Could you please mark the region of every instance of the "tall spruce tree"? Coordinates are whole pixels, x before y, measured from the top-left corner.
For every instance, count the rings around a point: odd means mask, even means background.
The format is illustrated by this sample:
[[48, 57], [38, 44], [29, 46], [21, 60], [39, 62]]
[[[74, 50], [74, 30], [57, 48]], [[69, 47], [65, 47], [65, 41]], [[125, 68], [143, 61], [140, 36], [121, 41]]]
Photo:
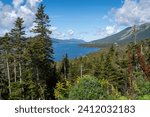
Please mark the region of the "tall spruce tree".
[[14, 45], [13, 49], [14, 61], [14, 79], [16, 83], [17, 79], [17, 66], [19, 66], [19, 73], [20, 85], [22, 82], [22, 64], [21, 66], [22, 62], [22, 55], [24, 48], [23, 49], [24, 45], [24, 39], [25, 39], [24, 37], [25, 33], [23, 23], [24, 23], [23, 18], [18, 17], [16, 21], [15, 20], [15, 24], [14, 29], [13, 27], [10, 33], [10, 35], [13, 41]]
[[22, 99], [21, 96], [22, 98], [22, 93], [23, 89], [22, 85], [23, 81], [23, 74], [22, 76], [23, 68], [23, 56], [24, 46], [25, 42], [24, 44], [25, 39], [24, 34], [25, 36], [25, 30], [24, 32], [25, 27], [23, 25], [24, 21], [23, 18], [18, 17], [15, 22], [14, 24], [14, 28], [12, 28], [10, 34], [10, 38], [12, 39], [13, 45], [12, 49], [13, 61], [13, 66], [14, 70], [13, 68], [14, 75], [13, 73], [14, 78], [14, 82], [17, 84], [13, 85], [12, 84], [12, 89], [14, 89], [14, 92], [16, 92], [16, 88], [13, 87], [14, 86], [19, 85], [18, 87], [20, 91], [18, 91], [19, 96], [14, 94], [17, 94], [15, 93], [13, 93], [13, 98], [11, 95], [12, 99], [16, 99], [15, 96], [19, 97]]
[[42, 41], [41, 42], [44, 46], [43, 50], [44, 52], [44, 59], [48, 59], [46, 60], [53, 62], [53, 53], [52, 42], [50, 36], [51, 32], [52, 33], [49, 29], [50, 25], [49, 24], [50, 22], [49, 17], [48, 15], [44, 13], [45, 6], [42, 4], [41, 5], [38, 9], [38, 10], [36, 14], [36, 18], [34, 22], [36, 24], [33, 30], [31, 31], [37, 34], [36, 38], [38, 38]]
[[34, 75], [37, 82], [37, 86], [39, 87], [39, 99], [49, 99], [50, 94], [48, 93], [52, 92], [49, 90], [54, 90], [52, 89], [54, 88], [49, 86], [50, 82], [50, 78], [52, 77], [52, 67], [51, 67], [53, 63], [53, 53], [52, 42], [50, 36], [51, 32], [52, 33], [49, 29], [50, 26], [49, 23], [50, 22], [49, 17], [44, 11], [45, 7], [43, 4], [41, 4], [35, 16], [36, 16], [34, 23], [35, 23], [35, 27], [32, 30], [33, 34], [34, 32], [36, 36], [32, 38], [34, 39], [32, 41], [31, 48], [32, 48], [30, 52], [31, 52], [32, 56], [32, 62], [35, 69], [34, 71], [35, 75]]

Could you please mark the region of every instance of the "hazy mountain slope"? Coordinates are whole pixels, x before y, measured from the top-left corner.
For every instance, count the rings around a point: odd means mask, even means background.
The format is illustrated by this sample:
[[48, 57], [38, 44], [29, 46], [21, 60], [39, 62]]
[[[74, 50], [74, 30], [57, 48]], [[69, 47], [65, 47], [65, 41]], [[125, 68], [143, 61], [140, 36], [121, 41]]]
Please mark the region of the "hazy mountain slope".
[[63, 39], [65, 40], [59, 39], [52, 39], [54, 43], [77, 43], [82, 44], [80, 43], [85, 43], [85, 41], [84, 40], [76, 39]]
[[[101, 44], [99, 45], [108, 44], [116, 43], [121, 44], [126, 44], [130, 42], [133, 42], [134, 41], [133, 28], [131, 27], [129, 27], [121, 31], [120, 32], [115, 34], [102, 39], [94, 40], [96, 41], [91, 41], [90, 44]], [[137, 31], [138, 30], [136, 34], [137, 41], [139, 41], [145, 39], [150, 38], [150, 23], [145, 23], [147, 24], [143, 24], [137, 27]]]

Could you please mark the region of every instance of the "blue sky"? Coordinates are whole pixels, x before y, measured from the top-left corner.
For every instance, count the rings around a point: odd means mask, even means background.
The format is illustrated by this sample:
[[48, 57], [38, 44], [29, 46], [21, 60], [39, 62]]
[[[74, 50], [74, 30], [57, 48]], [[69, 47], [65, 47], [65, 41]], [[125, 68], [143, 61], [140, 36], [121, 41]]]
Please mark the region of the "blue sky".
[[102, 38], [113, 34], [116, 33], [126, 27], [131, 26], [135, 24], [138, 25], [143, 23], [150, 22], [150, 14], [149, 16], [150, 8], [150, 0], [0, 0], [0, 17], [4, 17], [0, 19], [0, 33], [1, 35], [10, 30], [13, 25], [13, 23], [18, 16], [23, 17], [25, 21], [25, 24], [27, 32], [29, 33], [29, 30], [34, 26], [33, 21], [35, 17], [34, 15], [39, 4], [43, 3], [47, 6], [46, 7], [45, 11], [49, 16], [51, 20], [51, 29], [53, 32], [52, 37], [62, 39], [72, 39], [70, 38], [84, 39], [85, 41], [89, 41]]
[[[58, 28], [56, 29], [63, 33], [67, 32], [69, 30], [75, 33], [73, 37], [76, 38], [83, 38], [86, 40], [91, 40], [100, 38], [99, 36], [95, 34], [98, 29], [101, 28], [105, 28], [105, 27], [109, 22], [103, 18], [112, 8], [116, 8], [120, 6], [122, 4], [120, 0], [111, 0], [111, 3], [110, 0], [44, 0], [44, 4], [46, 5], [46, 11], [52, 18], [52, 26], [54, 26]], [[67, 35], [66, 37], [63, 38], [67, 38]]]

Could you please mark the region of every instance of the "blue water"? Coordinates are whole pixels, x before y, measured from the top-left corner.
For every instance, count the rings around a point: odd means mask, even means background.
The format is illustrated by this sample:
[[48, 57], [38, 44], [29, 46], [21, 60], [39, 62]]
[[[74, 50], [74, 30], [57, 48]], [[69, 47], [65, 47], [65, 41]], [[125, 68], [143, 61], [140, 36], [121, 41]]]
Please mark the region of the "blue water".
[[100, 50], [98, 48], [94, 48], [82, 47], [80, 46], [76, 43], [53, 43], [54, 53], [54, 59], [55, 61], [59, 61], [62, 60], [65, 54], [68, 54], [68, 57], [71, 59], [86, 55], [86, 54]]

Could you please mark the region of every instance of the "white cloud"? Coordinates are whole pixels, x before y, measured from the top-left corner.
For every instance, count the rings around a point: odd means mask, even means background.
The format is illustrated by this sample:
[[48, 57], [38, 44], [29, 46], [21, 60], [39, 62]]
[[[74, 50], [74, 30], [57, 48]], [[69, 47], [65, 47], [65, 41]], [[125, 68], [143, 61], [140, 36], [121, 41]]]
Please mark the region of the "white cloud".
[[31, 7], [35, 7], [38, 3], [42, 2], [42, 0], [27, 0], [27, 3], [30, 4]]
[[12, 6], [8, 5], [4, 5], [1, 7], [0, 14], [0, 18], [1, 16], [0, 20], [0, 24], [1, 30], [3, 30], [7, 29], [11, 27], [14, 21], [14, 20], [16, 17], [17, 16], [15, 10], [13, 10]]
[[67, 32], [67, 34], [70, 38], [71, 37], [74, 35], [74, 31], [71, 29], [70, 28]]
[[52, 32], [51, 38], [52, 36], [52, 38], [63, 39], [75, 39], [73, 38], [78, 39], [83, 39], [82, 35], [83, 36], [85, 34], [87, 34], [87, 32], [77, 32], [72, 29], [69, 29], [65, 31], [59, 31], [61, 30], [56, 27], [51, 27], [50, 29]]
[[119, 24], [119, 25], [123, 25], [130, 26], [136, 24], [140, 24], [148, 22], [150, 22], [150, 0], [125, 0], [123, 6], [121, 8], [115, 9], [114, 14], [115, 12], [115, 22]]
[[66, 34], [62, 32], [58, 31], [54, 31], [52, 34], [53, 39], [54, 38], [61, 39], [66, 39]]
[[108, 20], [109, 24], [111, 24], [112, 25], [107, 25], [106, 27], [102, 29], [98, 29], [97, 33], [96, 31], [96, 35], [97, 35], [101, 38], [114, 34], [120, 31], [121, 29], [129, 26], [138, 25], [145, 23], [150, 22], [150, 0], [125, 0], [123, 1], [122, 2], [122, 6], [119, 8], [112, 8], [108, 13], [108, 14], [103, 16], [102, 19], [104, 20]]
[[10, 3], [10, 5], [2, 3], [2, 1], [0, 1], [0, 35], [2, 35], [7, 32], [4, 31], [9, 31], [12, 27], [17, 17], [22, 17], [24, 20], [24, 24], [27, 29], [29, 29], [33, 26], [33, 22], [35, 17], [35, 12], [36, 14], [37, 7], [40, 2], [42, 2], [42, 0], [13, 0], [12, 2], [12, 6]]
[[74, 38], [74, 32], [75, 34], [74, 30], [70, 29], [64, 32], [59, 31], [57, 28], [58, 27], [51, 27], [50, 29], [52, 32], [52, 36], [53, 38], [62, 39], [70, 39]]
[[100, 29], [97, 30], [96, 35], [100, 37], [98, 38], [103, 38], [107, 36], [109, 36], [116, 33], [120, 31], [120, 28], [118, 26], [114, 25], [108, 25], [110, 26], [106, 26], [106, 28]]
[[57, 30], [57, 27], [52, 26], [49, 28], [52, 32]]
[[26, 6], [20, 6], [20, 10], [17, 12], [17, 16], [18, 15], [24, 19], [24, 23], [27, 28], [31, 27], [33, 25], [33, 21], [35, 16], [35, 12], [34, 12]]
[[106, 29], [106, 33], [109, 35], [114, 34], [116, 31], [117, 33], [116, 26], [114, 25], [112, 26], [107, 26]]
[[24, 1], [25, 0], [13, 0], [13, 3], [14, 7], [17, 7], [21, 5]]

